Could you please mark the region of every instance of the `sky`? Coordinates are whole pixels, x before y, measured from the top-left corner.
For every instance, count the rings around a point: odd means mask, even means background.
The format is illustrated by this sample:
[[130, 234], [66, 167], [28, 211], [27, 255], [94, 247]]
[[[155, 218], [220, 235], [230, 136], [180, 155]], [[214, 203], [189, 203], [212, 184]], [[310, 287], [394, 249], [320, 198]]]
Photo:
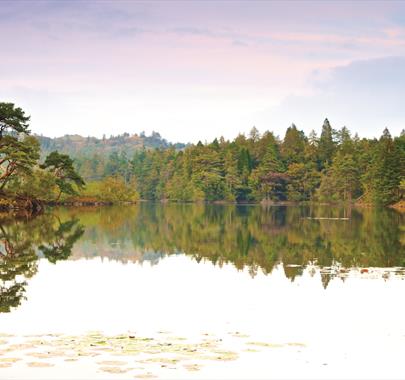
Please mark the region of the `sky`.
[[261, 133], [268, 129], [281, 137], [292, 122], [307, 133], [313, 129], [319, 133], [324, 119], [328, 118], [335, 129], [345, 126], [362, 137], [379, 137], [386, 126], [396, 136], [405, 128], [405, 1], [321, 1], [112, 1], [63, 1], [15, 1], [1, 0], [0, 8], [0, 101], [13, 102], [31, 115], [31, 132], [54, 137], [69, 134], [98, 136], [158, 131], [167, 140], [185, 142], [210, 141], [219, 135], [231, 140], [239, 133], [247, 133], [254, 125]]

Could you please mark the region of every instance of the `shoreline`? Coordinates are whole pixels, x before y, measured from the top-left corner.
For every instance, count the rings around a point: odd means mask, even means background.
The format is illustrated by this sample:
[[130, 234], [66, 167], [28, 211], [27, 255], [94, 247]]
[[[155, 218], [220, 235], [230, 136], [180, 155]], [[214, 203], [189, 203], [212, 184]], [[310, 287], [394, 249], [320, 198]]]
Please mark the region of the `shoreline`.
[[367, 203], [335, 201], [336, 202], [312, 201], [244, 201], [240, 202], [223, 200], [209, 201], [184, 201], [161, 199], [163, 200], [153, 200], [141, 199], [136, 201], [116, 202], [96, 200], [78, 200], [54, 201], [42, 201], [34, 199], [18, 199], [5, 196], [0, 196], [0, 211], [6, 212], [21, 211], [31, 211], [35, 213], [40, 213], [47, 207], [67, 207], [72, 208], [110, 206], [117, 205], [134, 205], [139, 203], [180, 204], [195, 204], [218, 205], [255, 206], [253, 205], [268, 206], [324, 206], [345, 207], [368, 208], [390, 208], [399, 212], [405, 212], [405, 199], [390, 205], [380, 206]]

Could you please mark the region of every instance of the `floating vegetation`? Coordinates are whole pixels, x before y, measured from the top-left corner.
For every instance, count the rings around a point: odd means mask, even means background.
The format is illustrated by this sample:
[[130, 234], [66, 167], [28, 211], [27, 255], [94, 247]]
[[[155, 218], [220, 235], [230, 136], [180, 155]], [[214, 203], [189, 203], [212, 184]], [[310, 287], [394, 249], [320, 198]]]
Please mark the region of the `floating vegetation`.
[[55, 358], [60, 357], [65, 355], [65, 353], [63, 352], [56, 352], [58, 353], [52, 352], [29, 352], [31, 353], [26, 353], [27, 356], [31, 356], [39, 359], [50, 358]]
[[263, 342], [247, 342], [248, 345], [258, 346], [261, 347], [278, 348], [284, 347], [284, 345], [283, 344], [279, 344]]
[[[229, 349], [229, 339], [224, 340], [208, 333], [203, 333], [199, 340], [195, 339], [191, 341], [181, 336], [174, 336], [167, 332], [159, 331], [157, 337], [143, 337], [132, 332], [127, 334], [113, 335], [104, 335], [99, 332], [91, 332], [87, 334], [73, 336], [69, 335], [51, 334], [36, 336], [14, 337], [2, 345], [1, 355], [7, 355], [7, 357], [0, 357], [0, 368], [8, 368], [18, 361], [23, 360], [27, 366], [32, 367], [45, 368], [59, 365], [65, 369], [67, 365], [84, 360], [94, 366], [94, 371], [116, 374], [131, 373], [131, 377], [142, 379], [155, 378], [156, 374], [147, 370], [156, 368], [162, 371], [176, 370], [183, 368], [190, 372], [199, 371], [206, 363], [236, 361], [239, 357], [239, 353]], [[259, 347], [305, 347], [304, 343], [293, 343], [280, 344], [258, 341], [246, 342], [247, 348], [241, 348], [239, 352], [259, 352]], [[228, 333], [231, 339], [236, 338], [239, 344], [239, 338], [245, 338], [249, 336], [237, 331]], [[121, 356], [123, 360], [114, 360], [115, 356]], [[54, 359], [50, 364], [46, 359]], [[98, 360], [92, 359], [98, 356]]]
[[238, 359], [239, 355], [237, 353], [230, 351], [215, 351], [215, 354], [218, 356], [215, 356], [215, 360], [226, 361], [234, 360]]
[[4, 333], [0, 333], [0, 338], [10, 338], [14, 336], [12, 334]]
[[108, 367], [101, 367], [99, 368], [101, 371], [113, 374], [120, 374], [129, 372], [133, 368], [127, 368], [117, 367], [111, 366], [113, 367], [106, 366]]
[[186, 370], [194, 372], [195, 371], [199, 371], [201, 368], [202, 367], [198, 364], [194, 363], [190, 364], [184, 364], [183, 366]]
[[35, 344], [29, 343], [22, 343], [18, 344], [12, 344], [8, 346], [8, 350], [11, 351], [24, 350], [31, 349], [36, 347]]
[[28, 361], [27, 366], [31, 367], [46, 368], [48, 367], [52, 367], [56, 364], [44, 362], [29, 362]]
[[13, 357], [9, 358], [0, 358], [0, 362], [5, 363], [3, 362], [10, 363], [14, 363], [21, 360], [21, 358], [18, 358]]
[[136, 379], [151, 379], [156, 378], [158, 377], [153, 374], [149, 372], [148, 373], [136, 375], [135, 376]]
[[292, 343], [287, 343], [288, 346], [297, 347], [306, 347], [306, 344], [297, 342], [290, 342]]
[[106, 360], [104, 361], [98, 362], [97, 364], [105, 366], [110, 366], [108, 365], [115, 366], [120, 366], [128, 364], [127, 362], [121, 361]]
[[246, 334], [243, 334], [239, 332], [235, 332], [233, 333], [229, 333], [231, 336], [241, 338], [249, 338], [250, 336]]

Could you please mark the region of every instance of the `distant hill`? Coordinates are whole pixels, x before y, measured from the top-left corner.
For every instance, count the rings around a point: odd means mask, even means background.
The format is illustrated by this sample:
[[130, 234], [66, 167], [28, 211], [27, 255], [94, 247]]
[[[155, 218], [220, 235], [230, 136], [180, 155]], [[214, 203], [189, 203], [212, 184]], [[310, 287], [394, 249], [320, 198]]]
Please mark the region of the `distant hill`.
[[136, 134], [130, 135], [128, 132], [121, 135], [100, 138], [92, 137], [85, 137], [78, 135], [66, 135], [61, 137], [53, 138], [37, 135], [36, 138], [40, 141], [41, 147], [41, 154], [45, 156], [54, 150], [71, 155], [73, 157], [87, 157], [96, 155], [107, 156], [113, 152], [124, 153], [130, 158], [136, 150], [144, 149], [162, 148], [164, 149], [172, 147], [178, 150], [183, 149], [186, 145], [182, 143], [171, 143], [161, 137], [159, 133], [153, 132], [149, 137], [142, 132], [140, 135]]

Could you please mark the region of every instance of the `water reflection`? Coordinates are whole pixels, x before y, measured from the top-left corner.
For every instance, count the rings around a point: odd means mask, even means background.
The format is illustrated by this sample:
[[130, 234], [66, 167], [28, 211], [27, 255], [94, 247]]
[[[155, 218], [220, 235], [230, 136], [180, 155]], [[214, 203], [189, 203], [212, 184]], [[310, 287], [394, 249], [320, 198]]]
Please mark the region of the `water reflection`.
[[229, 262], [239, 269], [247, 268], [253, 278], [259, 270], [269, 274], [277, 264], [283, 265], [285, 275], [292, 281], [306, 271], [315, 273], [315, 269], [320, 269], [322, 282], [325, 288], [333, 277], [345, 278], [351, 268], [360, 268], [358, 273], [366, 275], [372, 271], [366, 268], [384, 268], [378, 272], [383, 276], [403, 275], [405, 264], [404, 216], [394, 211], [385, 209], [348, 209], [316, 206], [296, 207], [274, 207], [219, 205], [160, 204], [143, 203], [132, 207], [110, 207], [81, 209], [59, 209], [35, 218], [0, 217], [0, 279], [2, 284], [0, 291], [0, 312], [7, 312], [21, 303], [27, 280], [36, 273], [38, 258], [44, 257], [54, 264], [57, 260], [100, 257], [126, 262], [140, 262], [147, 261], [155, 264], [166, 255], [185, 253], [197, 261], [208, 260], [219, 267]]
[[0, 312], [10, 312], [11, 308], [19, 306], [24, 296], [27, 280], [37, 273], [37, 265], [39, 257], [44, 256], [51, 262], [55, 263], [59, 260], [65, 260], [70, 256], [74, 243], [83, 235], [84, 229], [77, 219], [72, 218], [63, 222], [55, 215], [47, 214], [35, 217], [29, 215], [11, 216], [6, 214], [0, 216]]

